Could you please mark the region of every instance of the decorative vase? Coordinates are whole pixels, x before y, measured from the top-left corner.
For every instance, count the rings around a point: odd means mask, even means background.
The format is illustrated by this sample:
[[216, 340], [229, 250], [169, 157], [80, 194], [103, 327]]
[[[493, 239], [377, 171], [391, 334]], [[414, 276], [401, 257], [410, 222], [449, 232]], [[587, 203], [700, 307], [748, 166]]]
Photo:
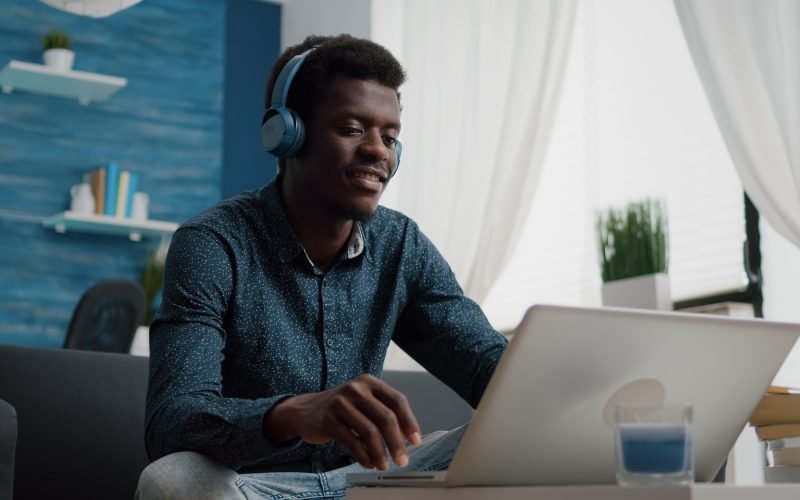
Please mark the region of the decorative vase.
[[602, 305], [609, 306], [664, 310], [673, 310], [671, 295], [669, 275], [665, 273], [657, 273], [607, 282], [602, 285]]
[[43, 60], [45, 65], [62, 71], [69, 71], [72, 67], [74, 61], [75, 55], [72, 50], [60, 48], [54, 48], [43, 51]]

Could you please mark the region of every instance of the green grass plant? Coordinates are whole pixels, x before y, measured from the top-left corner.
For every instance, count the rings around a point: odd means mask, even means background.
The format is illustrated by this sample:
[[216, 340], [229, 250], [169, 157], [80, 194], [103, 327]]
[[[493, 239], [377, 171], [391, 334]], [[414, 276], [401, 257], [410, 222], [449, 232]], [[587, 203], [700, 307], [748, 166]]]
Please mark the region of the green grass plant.
[[649, 199], [642, 201], [629, 203], [625, 208], [610, 208], [604, 213], [596, 213], [596, 230], [599, 244], [601, 267], [601, 276], [604, 283], [643, 275], [668, 272], [668, 234], [666, 210], [664, 202]]
[[71, 40], [65, 32], [56, 30], [48, 33], [42, 37], [43, 50], [47, 50], [57, 48], [61, 48], [71, 50], [72, 46]]

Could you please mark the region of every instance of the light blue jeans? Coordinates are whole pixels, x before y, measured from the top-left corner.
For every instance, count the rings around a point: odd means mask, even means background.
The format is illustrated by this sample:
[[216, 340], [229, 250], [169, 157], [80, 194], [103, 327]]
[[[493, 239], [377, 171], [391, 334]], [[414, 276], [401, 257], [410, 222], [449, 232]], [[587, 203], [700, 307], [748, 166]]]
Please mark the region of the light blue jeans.
[[[139, 500], [174, 499], [240, 499], [279, 500], [302, 499], [344, 499], [347, 485], [345, 474], [368, 471], [357, 463], [348, 466], [322, 473], [280, 472], [240, 474], [199, 453], [193, 452], [179, 452], [164, 457], [152, 463], [142, 472], [135, 497]], [[447, 468], [466, 428], [465, 425], [450, 431], [438, 431], [424, 437], [422, 444], [409, 449], [409, 465], [403, 470], [420, 471], [443, 470]], [[392, 465], [389, 470], [402, 470]]]

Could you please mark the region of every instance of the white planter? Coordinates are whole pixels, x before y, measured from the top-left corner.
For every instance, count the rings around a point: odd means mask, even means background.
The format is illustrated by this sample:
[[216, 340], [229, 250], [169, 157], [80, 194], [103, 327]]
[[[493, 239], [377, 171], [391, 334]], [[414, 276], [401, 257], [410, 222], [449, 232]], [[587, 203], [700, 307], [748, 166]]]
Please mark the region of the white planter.
[[130, 350], [130, 354], [141, 356], [149, 356], [149, 326], [138, 326]]
[[43, 59], [46, 66], [58, 69], [64, 71], [69, 71], [72, 67], [75, 55], [72, 50], [59, 48], [45, 50], [43, 53]]
[[602, 299], [603, 305], [608, 306], [663, 310], [672, 310], [672, 305], [669, 275], [664, 273], [657, 273], [604, 283], [602, 287]]

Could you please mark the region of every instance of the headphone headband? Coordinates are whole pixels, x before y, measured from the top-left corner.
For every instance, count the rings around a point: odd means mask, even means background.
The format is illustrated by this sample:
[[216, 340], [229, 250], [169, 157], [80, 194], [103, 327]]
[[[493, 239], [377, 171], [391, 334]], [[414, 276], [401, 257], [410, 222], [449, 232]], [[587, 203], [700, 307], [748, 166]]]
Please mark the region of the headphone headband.
[[272, 107], [285, 107], [288, 97], [288, 93], [292, 82], [295, 76], [308, 55], [319, 46], [314, 46], [293, 57], [284, 67], [276, 80], [273, 90], [270, 105]]

